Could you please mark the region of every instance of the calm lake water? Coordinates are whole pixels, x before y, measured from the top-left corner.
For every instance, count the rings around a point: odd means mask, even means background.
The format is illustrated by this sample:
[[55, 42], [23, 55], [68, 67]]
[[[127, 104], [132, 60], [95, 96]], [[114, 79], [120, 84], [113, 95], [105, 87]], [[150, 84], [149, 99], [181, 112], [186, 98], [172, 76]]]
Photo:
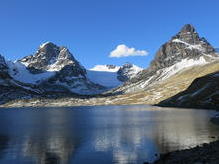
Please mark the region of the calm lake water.
[[208, 121], [215, 111], [184, 109], [179, 109], [161, 108], [141, 105], [143, 106], [114, 106], [82, 107], [56, 108], [28, 108], [0, 109], [0, 163], [7, 164], [73, 164], [105, 164], [118, 163], [122, 164], [131, 163], [142, 163], [146, 161], [152, 161], [157, 158], [154, 154], [162, 152], [166, 152], [179, 149], [183, 149], [191, 147], [214, 140], [213, 136], [219, 137], [219, 128]]

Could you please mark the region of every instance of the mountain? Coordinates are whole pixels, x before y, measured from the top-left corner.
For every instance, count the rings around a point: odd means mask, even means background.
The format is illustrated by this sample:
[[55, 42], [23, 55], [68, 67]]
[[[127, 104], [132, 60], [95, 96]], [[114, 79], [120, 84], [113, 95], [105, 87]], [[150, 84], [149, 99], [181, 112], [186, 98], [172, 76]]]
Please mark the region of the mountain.
[[[57, 46], [52, 43], [46, 43], [40, 46], [39, 50], [33, 55], [24, 58], [15, 62], [4, 61], [2, 57], [0, 64], [4, 73], [9, 80], [13, 87], [7, 87], [6, 92], [0, 94], [1, 98], [12, 97], [18, 93], [24, 92], [28, 98], [27, 90], [31, 92], [30, 96], [36, 99], [21, 100], [7, 104], [10, 106], [23, 105], [38, 106], [53, 105], [51, 106], [74, 105], [97, 105], [120, 104], [157, 104], [164, 101], [173, 104], [172, 101], [180, 104], [181, 102], [175, 100], [173, 96], [179, 94], [188, 88], [192, 83], [196, 79], [219, 70], [219, 57], [216, 51], [205, 38], [199, 36], [195, 29], [192, 25], [187, 24], [174, 36], [167, 42], [161, 46], [155, 55], [155, 57], [148, 68], [143, 70], [135, 65], [128, 63], [122, 66], [108, 65], [98, 65], [88, 71], [80, 64], [66, 48]], [[100, 95], [91, 97], [92, 96], [80, 97], [78, 94], [91, 94], [101, 93]], [[16, 85], [17, 91], [12, 89], [8, 92], [8, 88], [14, 88]], [[198, 87], [197, 90], [188, 91], [188, 94], [198, 91]], [[61, 93], [64, 97], [55, 96]], [[79, 93], [76, 95], [72, 96], [73, 93]], [[47, 96], [47, 95], [53, 95], [52, 98]], [[212, 84], [209, 86], [215, 88]], [[208, 93], [218, 95], [216, 93]], [[45, 94], [47, 97], [43, 97]]]
[[163, 101], [158, 104], [160, 106], [169, 106], [180, 107], [199, 108], [207, 108], [218, 109], [219, 105], [219, 73], [217, 70], [217, 72], [206, 75], [199, 78], [195, 79], [192, 83], [186, 90], [181, 92], [174, 96]]
[[207, 64], [212, 62], [218, 59], [218, 55], [216, 53], [215, 49], [209, 44], [205, 38], [199, 36], [194, 27], [190, 24], [186, 24], [180, 31], [167, 42], [160, 47], [156, 54], [154, 59], [148, 68], [142, 71], [134, 78], [133, 78], [122, 86], [117, 88], [113, 92], [125, 93], [136, 92], [144, 90], [160, 81], [164, 80], [183, 70], [190, 68], [194, 66]]
[[130, 63], [127, 63], [125, 64], [119, 68], [119, 70], [117, 72], [117, 79], [123, 82], [125, 82], [132, 79], [133, 78], [140, 72], [143, 70], [143, 69], [135, 65]]
[[117, 87], [125, 82], [129, 80], [135, 76], [143, 69], [133, 64], [127, 63], [123, 65], [122, 66], [108, 65], [97, 65], [89, 70], [87, 70], [87, 77], [93, 82], [104, 86], [109, 88], [113, 88]]
[[4, 58], [4, 57], [0, 55], [0, 104], [4, 103], [8, 101], [17, 99], [26, 98], [32, 98], [31, 94], [32, 95], [38, 95], [37, 91], [38, 90], [34, 91], [31, 86], [23, 84], [18, 81], [17, 81], [11, 77], [9, 71], [10, 69], [7, 62]]
[[[98, 65], [90, 70], [86, 70], [74, 57], [66, 47], [58, 46], [50, 42], [46, 42], [39, 47], [35, 54], [28, 56], [14, 62], [10, 61], [6, 61], [3, 56], [0, 56], [0, 81], [1, 87], [7, 86], [7, 89], [3, 92], [10, 94], [12, 93], [10, 88], [16, 88], [17, 94], [21, 93], [24, 95], [30, 94], [31, 97], [49, 96], [50, 97], [56, 95], [57, 97], [61, 95], [69, 95], [73, 94], [84, 95], [90, 95], [99, 94], [104, 92], [110, 89], [118, 86], [122, 84], [125, 80], [122, 81], [117, 77], [122, 76], [127, 80], [131, 79], [141, 68], [131, 64], [122, 66], [106, 65]], [[0, 94], [4, 95], [6, 94], [0, 93]]]
[[65, 93], [69, 94], [74, 93], [82, 95], [95, 94], [103, 92], [106, 88], [98, 84], [91, 82], [87, 77], [86, 69], [76, 60], [66, 47], [60, 47], [50, 42], [47, 42], [39, 47], [39, 48], [35, 54], [23, 58], [17, 61], [13, 62], [9, 61], [5, 61], [3, 57], [0, 58], [1, 62], [1, 71], [2, 71], [1, 75], [5, 77], [6, 76], [11, 79], [11, 83], [13, 81], [14, 84], [26, 90], [37, 92], [38, 94], [45, 95], [52, 92], [61, 93]]

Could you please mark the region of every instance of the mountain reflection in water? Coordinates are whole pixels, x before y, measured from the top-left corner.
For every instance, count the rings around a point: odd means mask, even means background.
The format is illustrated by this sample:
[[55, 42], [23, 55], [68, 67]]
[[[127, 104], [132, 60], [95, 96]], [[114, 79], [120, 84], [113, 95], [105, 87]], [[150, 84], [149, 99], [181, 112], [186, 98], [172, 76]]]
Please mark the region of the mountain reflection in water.
[[21, 164], [29, 163], [46, 164], [63, 164], [74, 163], [78, 164], [89, 163], [102, 164], [119, 163], [123, 164], [128, 163], [142, 163], [146, 161], [151, 161], [157, 158], [155, 155], [156, 153], [172, 151], [179, 149], [184, 149], [214, 140], [213, 136], [219, 136], [219, 128], [209, 122], [209, 118], [215, 111], [184, 109], [172, 109], [147, 106], [141, 106], [113, 106], [58, 108], [33, 108], [11, 109], [2, 109], [0, 112], [0, 163], [8, 164], [12, 163]]

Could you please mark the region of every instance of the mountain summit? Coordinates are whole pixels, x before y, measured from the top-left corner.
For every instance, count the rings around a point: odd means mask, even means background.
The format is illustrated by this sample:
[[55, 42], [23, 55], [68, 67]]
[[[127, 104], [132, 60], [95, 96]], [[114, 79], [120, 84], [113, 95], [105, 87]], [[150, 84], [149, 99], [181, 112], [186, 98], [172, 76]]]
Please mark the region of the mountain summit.
[[200, 62], [202, 62], [207, 61], [213, 59], [210, 57], [216, 57], [215, 53], [215, 49], [209, 44], [205, 38], [201, 38], [192, 25], [188, 24], [186, 24], [181, 30], [179, 33], [172, 37], [172, 39], [163, 45], [161, 47], [158, 51], [155, 56], [155, 58], [151, 63], [151, 64], [150, 68], [156, 70], [168, 67], [182, 61], [184, 59], [188, 59], [186, 60], [192, 59], [196, 61], [200, 60]]
[[9, 69], [10, 76], [17, 81], [23, 84], [28, 84], [40, 89], [42, 93], [55, 92], [65, 92], [81, 94], [94, 94], [99, 93], [104, 91], [104, 87], [99, 85], [92, 82], [87, 78], [87, 74], [86, 70], [74, 57], [67, 48], [62, 46], [58, 46], [51, 42], [47, 42], [42, 44], [39, 48], [34, 55], [27, 56], [15, 62], [7, 62]]
[[205, 38], [199, 36], [194, 27], [190, 24], [185, 24], [180, 31], [167, 42], [161, 46], [155, 55], [155, 57], [148, 68], [144, 70], [135, 77], [125, 84], [114, 91], [132, 92], [141, 90], [145, 89], [149, 86], [153, 85], [157, 82], [165, 79], [171, 76], [180, 71], [192, 66], [206, 64], [213, 61], [218, 60], [218, 55], [214, 52], [216, 52], [214, 48], [210, 45]]
[[68, 66], [72, 67], [72, 71], [74, 71], [74, 75], [83, 75], [87, 72], [85, 70], [73, 56], [66, 47], [59, 47], [53, 43], [49, 42], [45, 42], [47, 43], [42, 44], [34, 55], [29, 56], [25, 57], [19, 61], [23, 64], [33, 73], [39, 73], [47, 71], [59, 71], [63, 69], [64, 67]]

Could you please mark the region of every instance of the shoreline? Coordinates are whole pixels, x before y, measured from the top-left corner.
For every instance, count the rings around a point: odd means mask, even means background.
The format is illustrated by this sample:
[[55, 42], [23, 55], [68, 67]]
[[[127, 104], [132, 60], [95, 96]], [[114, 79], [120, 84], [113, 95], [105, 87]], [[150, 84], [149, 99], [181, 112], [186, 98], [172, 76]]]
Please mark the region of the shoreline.
[[[155, 164], [203, 164], [207, 163], [212, 164], [218, 164], [219, 162], [219, 135], [218, 137], [214, 137], [218, 139], [217, 140], [209, 143], [205, 143], [200, 146], [196, 146], [196, 147], [183, 150], [179, 150], [163, 154], [160, 154], [160, 158], [152, 163]], [[219, 120], [218, 113], [216, 116], [212, 117], [210, 121], [216, 125], [218, 125], [219, 127]], [[144, 163], [147, 164], [147, 163], [148, 162]]]

